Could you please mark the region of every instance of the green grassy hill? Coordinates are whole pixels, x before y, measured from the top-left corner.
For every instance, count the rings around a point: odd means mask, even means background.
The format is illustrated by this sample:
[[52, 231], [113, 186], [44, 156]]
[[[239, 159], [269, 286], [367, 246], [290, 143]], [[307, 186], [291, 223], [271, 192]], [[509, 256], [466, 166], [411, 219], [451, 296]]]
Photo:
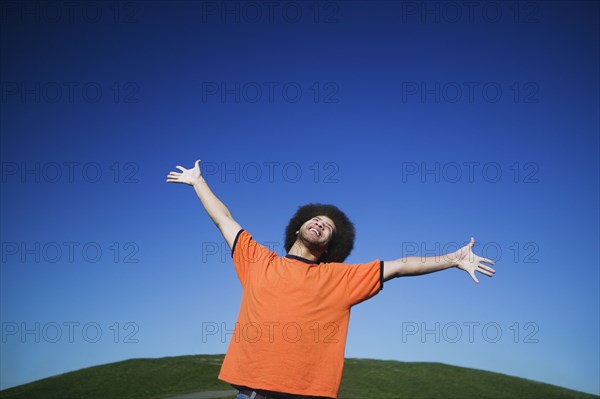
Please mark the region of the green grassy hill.
[[[393, 399], [408, 398], [412, 399], [449, 398], [500, 398], [515, 399], [538, 398], [548, 399], [559, 398], [599, 398], [595, 396], [551, 385], [496, 373], [435, 363], [417, 363], [363, 359], [346, 359], [343, 380], [339, 399]], [[232, 389], [230, 385], [216, 380], [224, 355], [197, 355], [152, 359], [135, 359], [88, 368], [48, 378], [0, 391], [0, 398], [27, 399], [158, 399], [200, 391], [226, 391]]]

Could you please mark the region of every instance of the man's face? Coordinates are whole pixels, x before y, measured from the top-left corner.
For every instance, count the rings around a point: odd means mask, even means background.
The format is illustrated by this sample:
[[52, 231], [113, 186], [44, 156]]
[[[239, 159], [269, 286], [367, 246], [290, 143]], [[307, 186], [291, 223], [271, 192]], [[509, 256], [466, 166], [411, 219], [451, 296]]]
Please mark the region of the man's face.
[[298, 238], [302, 240], [308, 248], [320, 248], [327, 247], [335, 231], [335, 223], [329, 217], [322, 215], [313, 218], [304, 223], [301, 227], [298, 234]]

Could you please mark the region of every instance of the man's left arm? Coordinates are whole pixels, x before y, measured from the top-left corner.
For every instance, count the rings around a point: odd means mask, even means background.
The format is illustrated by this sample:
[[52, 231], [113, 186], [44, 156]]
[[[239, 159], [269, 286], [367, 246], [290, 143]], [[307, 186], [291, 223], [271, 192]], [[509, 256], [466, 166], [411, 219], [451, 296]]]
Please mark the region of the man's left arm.
[[475, 271], [483, 274], [492, 277], [495, 272], [492, 268], [481, 263], [482, 262], [494, 264], [492, 260], [478, 256], [471, 251], [474, 244], [474, 238], [471, 238], [470, 243], [456, 251], [448, 254], [430, 257], [409, 257], [388, 261], [384, 261], [383, 279], [386, 281], [397, 277], [422, 275], [447, 269], [452, 267], [456, 267], [467, 272], [477, 284], [479, 281], [475, 275]]

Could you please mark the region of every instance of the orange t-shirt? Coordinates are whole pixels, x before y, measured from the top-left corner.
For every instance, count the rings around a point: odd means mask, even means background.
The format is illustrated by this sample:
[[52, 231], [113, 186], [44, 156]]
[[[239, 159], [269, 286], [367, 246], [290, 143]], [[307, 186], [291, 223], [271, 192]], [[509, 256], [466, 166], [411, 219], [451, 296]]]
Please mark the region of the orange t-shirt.
[[281, 257], [254, 241], [249, 233], [242, 229], [237, 235], [232, 248], [232, 255], [237, 274], [243, 288], [242, 299], [237, 322], [218, 378], [233, 385], [294, 394], [337, 398], [342, 375], [346, 338], [351, 307], [377, 294], [383, 287], [383, 261], [377, 260], [369, 263], [352, 265], [340, 263], [317, 263], [291, 255]]

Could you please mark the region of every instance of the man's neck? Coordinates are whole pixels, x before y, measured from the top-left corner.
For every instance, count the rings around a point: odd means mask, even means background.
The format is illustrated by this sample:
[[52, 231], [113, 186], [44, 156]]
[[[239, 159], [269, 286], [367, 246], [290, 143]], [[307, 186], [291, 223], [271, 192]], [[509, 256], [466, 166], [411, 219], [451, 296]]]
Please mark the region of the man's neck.
[[314, 253], [297, 241], [296, 241], [290, 249], [288, 254], [300, 257], [306, 259], [310, 261], [316, 262], [320, 256], [321, 256], [322, 252], [318, 253]]

